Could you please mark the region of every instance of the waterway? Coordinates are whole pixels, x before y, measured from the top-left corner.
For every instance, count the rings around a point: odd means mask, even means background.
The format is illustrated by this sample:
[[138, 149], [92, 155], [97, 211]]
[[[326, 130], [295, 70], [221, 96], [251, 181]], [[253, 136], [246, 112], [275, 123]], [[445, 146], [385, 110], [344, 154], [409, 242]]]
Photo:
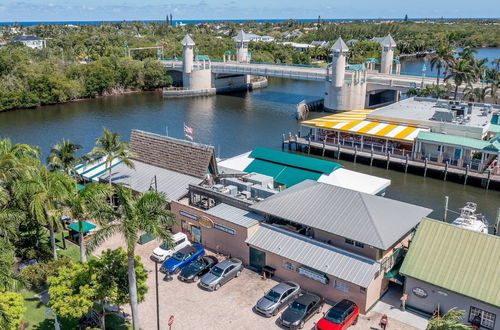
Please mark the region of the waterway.
[[[225, 158], [243, 153], [257, 146], [280, 149], [280, 134], [287, 132], [296, 132], [299, 126], [294, 117], [295, 104], [304, 99], [309, 100], [321, 97], [323, 93], [323, 83], [280, 79], [270, 79], [268, 88], [256, 91], [196, 98], [176, 99], [163, 99], [160, 92], [141, 93], [109, 97], [26, 110], [20, 110], [0, 113], [0, 137], [8, 137], [15, 143], [26, 143], [39, 146], [44, 159], [47, 155], [51, 145], [65, 138], [82, 145], [86, 152], [92, 148], [103, 127], [119, 132], [127, 140], [133, 128], [183, 138], [183, 122], [194, 128], [194, 141], [214, 145], [219, 157]], [[492, 223], [495, 217], [496, 210], [500, 205], [500, 192], [487, 190], [394, 171], [345, 161], [340, 161], [346, 168], [390, 179], [392, 183], [387, 192], [388, 197], [424, 206], [434, 209], [432, 216], [439, 219], [443, 216], [444, 196], [450, 196], [450, 207], [456, 210], [468, 201], [477, 202], [479, 209]], [[325, 113], [312, 113], [311, 116], [321, 116]]]

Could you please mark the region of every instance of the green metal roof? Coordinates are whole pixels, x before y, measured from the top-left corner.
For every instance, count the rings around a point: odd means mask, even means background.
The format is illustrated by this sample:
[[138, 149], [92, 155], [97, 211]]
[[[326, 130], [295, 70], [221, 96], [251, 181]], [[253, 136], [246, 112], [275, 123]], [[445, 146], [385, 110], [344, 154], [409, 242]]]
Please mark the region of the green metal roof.
[[465, 229], [439, 221], [428, 219], [424, 219], [420, 224], [400, 271], [403, 275], [414, 278], [495, 306], [500, 308], [500, 237]]
[[[97, 227], [95, 225], [85, 221], [82, 222], [82, 227], [83, 233], [86, 233], [95, 228]], [[78, 222], [73, 222], [67, 227], [74, 231], [79, 232], [79, 226]]]
[[204, 61], [209, 61], [210, 59], [208, 55], [196, 55], [195, 58], [196, 61], [201, 61], [206, 60]]
[[246, 167], [244, 171], [249, 173], [253, 172], [262, 174], [267, 175], [273, 177], [275, 181], [279, 183], [284, 184], [288, 187], [290, 187], [303, 181], [307, 179], [317, 181], [323, 173], [306, 170], [299, 168], [288, 166], [267, 161], [258, 159], [255, 159]]
[[342, 165], [332, 162], [315, 158], [279, 151], [260, 147], [255, 147], [248, 157], [275, 163], [294, 167], [323, 174], [330, 174], [335, 170], [342, 167]]
[[478, 150], [495, 151], [500, 150], [500, 142], [493, 139], [489, 141], [448, 134], [435, 133], [426, 131], [420, 131], [417, 136], [416, 139], [420, 141], [426, 141], [438, 143], [449, 144]]
[[496, 124], [490, 124], [488, 131], [491, 132], [496, 133], [500, 133], [500, 125]]
[[355, 71], [360, 71], [365, 70], [365, 68], [364, 64], [349, 64], [348, 66], [347, 64], [346, 70]]

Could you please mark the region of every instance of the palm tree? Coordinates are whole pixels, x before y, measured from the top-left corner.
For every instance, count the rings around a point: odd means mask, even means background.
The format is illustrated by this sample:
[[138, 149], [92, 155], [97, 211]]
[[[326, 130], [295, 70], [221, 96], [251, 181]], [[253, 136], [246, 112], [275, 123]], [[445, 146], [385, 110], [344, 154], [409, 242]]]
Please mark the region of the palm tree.
[[0, 139], [0, 182], [6, 182], [21, 174], [28, 166], [38, 163], [39, 150], [37, 148], [24, 144], [15, 144], [13, 145], [9, 139]]
[[448, 44], [440, 44], [436, 50], [431, 56], [430, 66], [432, 71], [435, 67], [437, 70], [437, 81], [436, 85], [439, 86], [440, 81], [441, 69], [445, 67], [445, 71], [453, 64], [454, 60], [454, 49]]
[[84, 219], [95, 219], [99, 222], [105, 221], [105, 219], [109, 219], [112, 210], [109, 204], [105, 203], [106, 199], [111, 197], [113, 190], [109, 186], [101, 184], [92, 183], [87, 185], [79, 191], [77, 191], [69, 198], [68, 205], [69, 211], [72, 217], [78, 221], [79, 229], [80, 261], [85, 263], [87, 259], [85, 248], [85, 242], [83, 238], [83, 223]]
[[112, 163], [115, 158], [119, 159], [122, 162], [127, 166], [134, 169], [134, 164], [130, 157], [133, 155], [129, 150], [129, 146], [127, 142], [123, 141], [120, 141], [120, 135], [117, 133], [112, 133], [107, 129], [103, 127], [103, 136], [96, 138], [96, 147], [89, 153], [88, 157], [94, 157], [97, 159], [101, 158], [105, 158], [106, 165], [109, 175], [109, 181], [110, 187], [112, 184]]
[[136, 275], [134, 269], [135, 246], [141, 233], [147, 233], [165, 241], [170, 245], [171, 241], [170, 232], [166, 230], [166, 226], [171, 226], [175, 221], [174, 216], [166, 209], [167, 203], [165, 195], [155, 191], [151, 191], [138, 195], [134, 195], [131, 190], [121, 186], [117, 186], [115, 192], [117, 197], [118, 207], [114, 215], [115, 220], [111, 223], [104, 223], [101, 228], [94, 233], [88, 244], [88, 253], [91, 252], [113, 235], [120, 234], [124, 238], [127, 248], [130, 301], [132, 312], [133, 326], [134, 330], [139, 330], [139, 319], [137, 294]]
[[8, 242], [13, 238], [17, 237], [17, 229], [19, 224], [23, 221], [25, 217], [23, 212], [13, 207], [11, 199], [9, 195], [8, 191], [0, 186], [0, 237], [4, 238]]
[[44, 166], [40, 166], [29, 169], [21, 179], [17, 180], [14, 184], [14, 194], [19, 203], [26, 207], [30, 216], [40, 224], [48, 227], [50, 234], [50, 242], [52, 249], [54, 259], [57, 259], [56, 245], [55, 240], [55, 230], [61, 226], [62, 206], [66, 202], [71, 193], [76, 190], [76, 183], [71, 177], [60, 171], [50, 171]]
[[470, 330], [471, 328], [470, 326], [466, 325], [461, 322], [464, 315], [464, 311], [462, 310], [451, 309], [444, 315], [442, 317], [438, 315], [433, 316], [429, 322], [426, 330]]
[[500, 71], [500, 58], [495, 58], [492, 62], [493, 65], [495, 65], [495, 69], [498, 71]]
[[68, 140], [63, 139], [60, 143], [53, 145], [50, 151], [51, 152], [47, 158], [47, 162], [50, 167], [54, 170], [60, 170], [64, 171], [68, 175], [74, 171], [74, 167], [83, 160], [79, 157], [76, 157], [75, 153], [83, 147], [79, 144], [75, 144]]
[[464, 83], [468, 84], [473, 81], [474, 70], [469, 60], [463, 59], [458, 59], [449, 69], [446, 76], [443, 80], [447, 81], [450, 79], [454, 80], [455, 87], [454, 98], [456, 100], [458, 96], [458, 88]]
[[464, 47], [460, 52], [459, 50], [458, 55], [461, 59], [470, 60], [474, 60], [475, 56], [476, 53], [477, 55], [477, 50], [473, 49], [469, 47]]

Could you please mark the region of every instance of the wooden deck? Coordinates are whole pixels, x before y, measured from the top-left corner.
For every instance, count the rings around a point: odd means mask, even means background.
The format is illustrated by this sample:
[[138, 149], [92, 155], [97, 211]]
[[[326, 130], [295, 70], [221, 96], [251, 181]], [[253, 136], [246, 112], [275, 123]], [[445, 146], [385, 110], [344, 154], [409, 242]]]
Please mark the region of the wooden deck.
[[282, 138], [282, 149], [289, 148], [287, 149], [309, 153], [318, 154], [322, 156], [329, 156], [338, 159], [342, 159], [366, 163], [371, 166], [375, 166], [407, 172], [423, 175], [424, 177], [429, 176], [440, 179], [445, 180], [482, 187], [482, 188], [500, 190], [500, 175], [494, 175], [489, 172], [481, 173], [465, 168], [459, 168], [429, 161], [423, 161], [411, 160], [409, 156], [403, 157], [394, 155], [363, 151], [338, 145], [330, 145], [319, 142], [315, 142], [299, 137], [293, 137], [289, 139]]

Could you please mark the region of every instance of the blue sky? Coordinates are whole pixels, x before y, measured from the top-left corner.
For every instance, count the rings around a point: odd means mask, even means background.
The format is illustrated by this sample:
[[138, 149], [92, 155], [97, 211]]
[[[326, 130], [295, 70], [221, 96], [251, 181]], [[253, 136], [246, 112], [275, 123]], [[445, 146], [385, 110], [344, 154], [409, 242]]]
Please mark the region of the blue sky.
[[463, 0], [374, 0], [286, 0], [249, 0], [245, 1], [237, 0], [90, 0], [83, 1], [78, 0], [0, 0], [0, 22], [12, 21], [95, 20], [130, 20], [163, 19], [166, 13], [172, 12], [175, 20], [206, 19], [240, 19], [317, 18], [319, 14], [324, 18], [382, 18], [393, 17], [400, 18], [407, 14], [412, 17], [500, 17], [500, 7], [497, 0], [481, 0], [477, 1]]

